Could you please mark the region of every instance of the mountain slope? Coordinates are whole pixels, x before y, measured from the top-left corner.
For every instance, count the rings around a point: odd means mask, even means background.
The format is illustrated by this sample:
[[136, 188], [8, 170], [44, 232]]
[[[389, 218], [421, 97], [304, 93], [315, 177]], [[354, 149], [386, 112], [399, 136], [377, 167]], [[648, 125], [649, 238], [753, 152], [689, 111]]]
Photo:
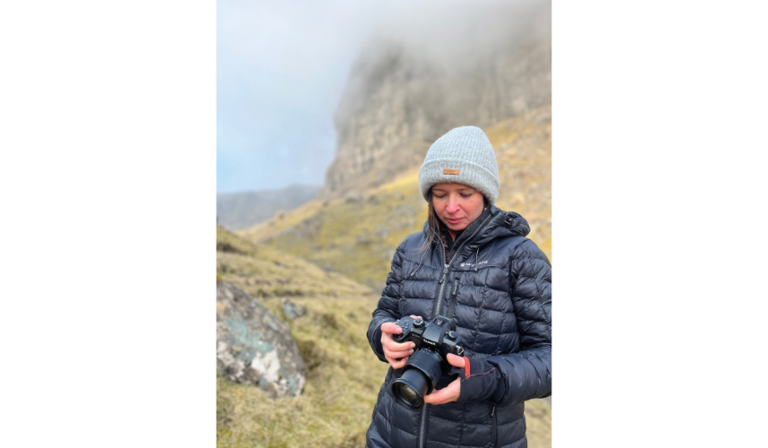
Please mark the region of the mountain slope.
[[[378, 294], [338, 274], [326, 272], [308, 263], [270, 248], [250, 242], [219, 228], [217, 232], [217, 278], [231, 282], [252, 294], [268, 309], [291, 326], [291, 333], [307, 366], [307, 381], [301, 397], [273, 399], [259, 388], [230, 382], [224, 377], [217, 377], [217, 447], [294, 447], [363, 447], [375, 403], [388, 366], [378, 360], [369, 347], [366, 333], [372, 310], [377, 306]], [[550, 445], [551, 409], [544, 400], [533, 400], [526, 404], [529, 446], [541, 447]], [[285, 291], [291, 291], [290, 301], [304, 308], [306, 314], [293, 320], [288, 319], [283, 302]], [[330, 291], [325, 284], [335, 286]]]
[[[387, 370], [387, 365], [379, 361], [370, 349], [366, 336], [371, 310], [376, 306], [377, 296], [371, 290], [336, 273], [326, 272], [307, 262], [246, 241], [220, 228], [217, 232], [217, 278], [231, 282], [252, 294], [261, 304], [290, 325], [291, 333], [307, 366], [307, 381], [301, 397], [274, 399], [257, 387], [234, 383], [221, 376], [217, 377], [217, 447], [243, 447], [302, 446], [310, 447], [347, 446], [362, 447], [379, 389]], [[305, 310], [305, 314], [293, 320], [288, 319], [282, 300], [287, 296]]]
[[218, 227], [217, 232], [217, 279], [230, 281], [256, 298], [289, 297], [336, 297], [352, 295], [368, 295], [374, 293], [370, 289], [337, 273], [323, 270], [313, 264], [286, 254], [282, 251], [268, 246], [254, 244]]
[[[421, 231], [426, 218], [426, 204], [418, 189], [418, 162], [383, 185], [348, 194], [343, 198], [331, 200], [313, 200], [278, 219], [274, 219], [240, 232], [243, 237], [301, 258], [329, 270], [333, 270], [380, 291], [383, 286], [396, 247], [408, 234]], [[551, 108], [544, 106], [484, 129], [496, 150], [501, 186], [496, 206], [506, 210], [514, 210], [525, 216], [532, 228], [529, 236], [551, 258]]]
[[292, 185], [283, 189], [275, 190], [250, 191], [217, 195], [217, 214], [218, 224], [230, 230], [239, 230], [247, 228], [271, 218], [279, 211], [288, 211], [314, 198], [317, 194], [319, 187], [303, 185]]
[[368, 41], [352, 69], [334, 118], [337, 135], [336, 157], [326, 173], [326, 181], [318, 195], [325, 199], [337, 198], [355, 189], [355, 184], [374, 173], [384, 173], [392, 176], [404, 170], [410, 158], [404, 148], [415, 142], [432, 142], [452, 128], [463, 125], [475, 125], [484, 128], [551, 103], [551, 8], [549, 2], [506, 2], [487, 9], [458, 4], [444, 6], [455, 14], [446, 14], [438, 21], [418, 21], [418, 15], [399, 18], [396, 33], [376, 34]]

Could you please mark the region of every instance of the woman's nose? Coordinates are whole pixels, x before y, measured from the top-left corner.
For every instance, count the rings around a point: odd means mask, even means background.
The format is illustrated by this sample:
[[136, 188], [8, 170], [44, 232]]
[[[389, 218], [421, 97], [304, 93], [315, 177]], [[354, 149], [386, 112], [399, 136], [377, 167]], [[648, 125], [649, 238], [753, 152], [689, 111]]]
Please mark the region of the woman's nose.
[[447, 210], [449, 214], [453, 214], [459, 211], [459, 209], [458, 202], [454, 199], [450, 198], [448, 203]]

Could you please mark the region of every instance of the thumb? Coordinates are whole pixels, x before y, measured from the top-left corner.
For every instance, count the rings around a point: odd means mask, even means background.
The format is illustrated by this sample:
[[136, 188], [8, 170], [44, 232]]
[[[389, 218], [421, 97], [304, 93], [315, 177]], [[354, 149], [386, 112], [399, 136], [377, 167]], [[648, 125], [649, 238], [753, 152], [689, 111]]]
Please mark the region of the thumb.
[[465, 358], [452, 354], [448, 354], [447, 359], [449, 363], [450, 364], [455, 367], [464, 368], [465, 366]]

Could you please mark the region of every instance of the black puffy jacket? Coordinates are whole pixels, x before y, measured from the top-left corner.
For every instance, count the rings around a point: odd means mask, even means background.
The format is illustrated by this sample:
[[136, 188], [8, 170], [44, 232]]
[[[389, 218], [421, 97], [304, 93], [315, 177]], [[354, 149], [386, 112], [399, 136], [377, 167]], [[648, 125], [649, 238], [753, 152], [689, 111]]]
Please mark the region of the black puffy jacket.
[[[372, 448], [436, 447], [526, 447], [524, 401], [535, 398], [543, 398], [551, 395], [551, 270], [549, 260], [534, 243], [525, 237], [530, 230], [523, 216], [491, 206], [463, 231], [454, 244], [447, 264], [444, 245], [434, 242], [428, 251], [419, 251], [427, 231], [409, 235], [397, 248], [383, 293], [368, 329], [368, 339], [376, 355], [384, 362], [380, 324], [413, 314], [422, 316], [428, 321], [438, 314], [447, 315], [455, 320], [471, 366], [470, 376], [462, 382], [459, 401], [437, 405], [425, 405], [420, 409], [407, 408], [396, 402], [390, 392], [390, 383], [403, 372], [390, 368], [380, 391], [367, 434], [367, 447]], [[451, 381], [443, 377], [436, 388], [441, 389]]]

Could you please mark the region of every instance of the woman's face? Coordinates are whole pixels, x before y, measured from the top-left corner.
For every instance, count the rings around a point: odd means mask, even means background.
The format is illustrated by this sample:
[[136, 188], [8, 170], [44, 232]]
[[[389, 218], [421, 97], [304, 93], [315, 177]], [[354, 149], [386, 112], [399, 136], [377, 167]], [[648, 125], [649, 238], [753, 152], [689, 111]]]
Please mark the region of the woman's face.
[[478, 191], [473, 188], [463, 184], [455, 183], [440, 183], [432, 186], [432, 204], [438, 217], [450, 230], [455, 231], [463, 230], [482, 213], [484, 206], [484, 196]]

